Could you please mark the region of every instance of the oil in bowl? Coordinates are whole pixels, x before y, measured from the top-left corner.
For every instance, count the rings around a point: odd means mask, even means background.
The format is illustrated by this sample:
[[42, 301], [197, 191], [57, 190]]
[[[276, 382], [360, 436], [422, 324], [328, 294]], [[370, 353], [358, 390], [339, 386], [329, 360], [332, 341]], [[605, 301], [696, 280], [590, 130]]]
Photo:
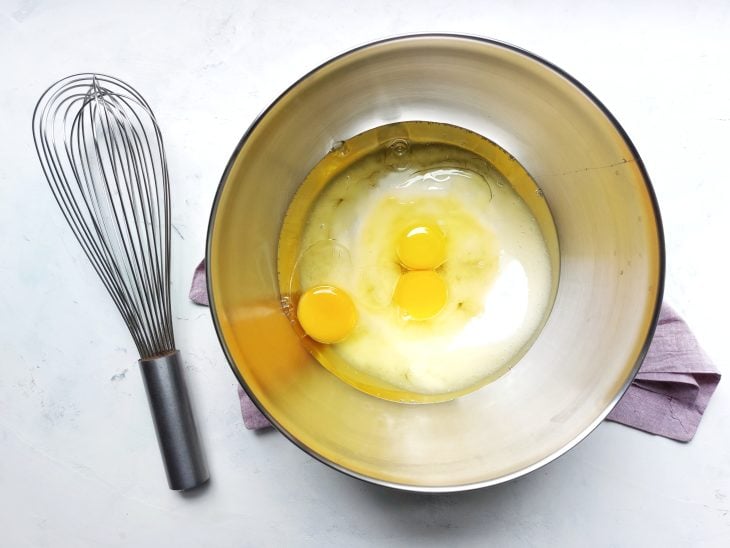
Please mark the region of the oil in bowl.
[[536, 183], [514, 157], [493, 142], [461, 127], [441, 123], [414, 121], [381, 126], [336, 144], [306, 177], [291, 202], [283, 222], [278, 245], [278, 279], [284, 310], [305, 346], [325, 368], [353, 386], [372, 395], [399, 402], [437, 402], [456, 398], [498, 378], [518, 362], [538, 335], [547, 318], [557, 290], [559, 255], [557, 235], [547, 203]]

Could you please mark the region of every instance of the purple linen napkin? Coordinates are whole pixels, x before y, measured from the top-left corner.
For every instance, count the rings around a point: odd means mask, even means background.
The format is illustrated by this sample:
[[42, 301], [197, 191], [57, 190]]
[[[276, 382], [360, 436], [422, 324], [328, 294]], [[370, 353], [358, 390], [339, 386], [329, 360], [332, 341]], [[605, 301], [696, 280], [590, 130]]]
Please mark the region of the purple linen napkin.
[[710, 398], [720, 380], [721, 375], [701, 348], [687, 325], [669, 305], [663, 304], [654, 336], [645, 359], [634, 380], [607, 419], [645, 431], [679, 441], [688, 442], [693, 438]]
[[190, 300], [198, 305], [209, 306], [209, 299], [207, 289], [207, 285], [205, 265], [205, 260], [202, 260], [194, 270], [192, 282], [189, 294]]
[[[606, 419], [675, 440], [687, 442], [692, 439], [711, 396], [720, 380], [721, 375], [700, 347], [687, 325], [670, 306], [663, 304], [654, 337], [642, 366], [623, 397]], [[239, 395], [244, 424], [247, 429], [258, 429], [272, 426], [239, 386]], [[205, 264], [203, 260], [195, 269], [189, 296], [192, 301], [201, 305], [209, 306], [206, 282]]]

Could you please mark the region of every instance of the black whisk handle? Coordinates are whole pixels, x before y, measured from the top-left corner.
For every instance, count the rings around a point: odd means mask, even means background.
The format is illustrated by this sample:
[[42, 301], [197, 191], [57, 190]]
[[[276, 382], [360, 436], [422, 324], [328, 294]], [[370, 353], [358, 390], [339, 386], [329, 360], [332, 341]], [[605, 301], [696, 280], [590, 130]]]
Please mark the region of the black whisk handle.
[[179, 352], [175, 351], [165, 355], [139, 360], [142, 375], [170, 489], [177, 490], [189, 490], [204, 483], [210, 478], [195, 423], [185, 382]]

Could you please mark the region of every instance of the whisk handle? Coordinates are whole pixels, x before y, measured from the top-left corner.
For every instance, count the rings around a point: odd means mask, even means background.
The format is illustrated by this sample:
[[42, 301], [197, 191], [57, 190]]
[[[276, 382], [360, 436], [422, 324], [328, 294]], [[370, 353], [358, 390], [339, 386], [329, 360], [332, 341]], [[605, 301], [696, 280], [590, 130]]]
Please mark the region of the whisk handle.
[[141, 371], [170, 489], [177, 490], [187, 490], [202, 484], [210, 478], [196, 427], [184, 378], [179, 351], [175, 350], [171, 354], [139, 360]]

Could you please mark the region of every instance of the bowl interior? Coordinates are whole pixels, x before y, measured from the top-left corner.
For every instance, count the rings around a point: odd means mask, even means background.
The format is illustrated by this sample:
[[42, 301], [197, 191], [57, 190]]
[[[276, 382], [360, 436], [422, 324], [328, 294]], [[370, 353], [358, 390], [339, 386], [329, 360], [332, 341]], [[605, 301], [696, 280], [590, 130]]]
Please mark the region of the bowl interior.
[[[211, 218], [207, 254], [210, 297], [214, 320], [229, 361], [247, 391], [281, 431], [314, 456], [346, 472], [371, 481], [416, 490], [456, 490], [492, 484], [521, 475], [558, 456], [582, 439], [608, 413], [632, 378], [646, 350], [661, 299], [663, 275], [662, 231], [653, 194], [639, 157], [618, 124], [591, 95], [567, 75], [534, 56], [500, 43], [466, 37], [429, 35], [394, 39], [359, 48], [318, 68], [291, 87], [260, 117], [241, 141], [223, 177]], [[486, 136], [513, 154], [541, 186], [552, 212], [560, 243], [560, 280], [552, 313], [534, 345], [510, 372], [480, 390], [451, 402], [423, 405], [398, 404], [363, 394], [330, 374], [304, 350], [280, 307], [276, 261], [278, 236], [285, 211], [300, 182], [335, 143], [373, 127], [411, 119], [454, 124]]]

